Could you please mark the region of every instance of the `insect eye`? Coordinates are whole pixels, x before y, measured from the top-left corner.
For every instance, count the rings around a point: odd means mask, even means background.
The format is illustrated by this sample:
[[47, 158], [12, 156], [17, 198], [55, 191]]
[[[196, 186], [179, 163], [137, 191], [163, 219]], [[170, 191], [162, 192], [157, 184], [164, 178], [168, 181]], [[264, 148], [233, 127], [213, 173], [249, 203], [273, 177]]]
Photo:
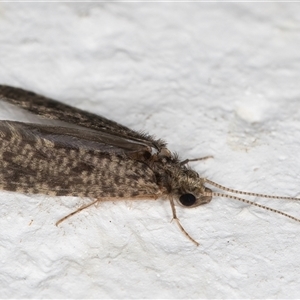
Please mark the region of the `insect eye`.
[[187, 193], [182, 195], [181, 195], [179, 199], [180, 203], [185, 206], [191, 206], [196, 203], [196, 198], [193, 194]]

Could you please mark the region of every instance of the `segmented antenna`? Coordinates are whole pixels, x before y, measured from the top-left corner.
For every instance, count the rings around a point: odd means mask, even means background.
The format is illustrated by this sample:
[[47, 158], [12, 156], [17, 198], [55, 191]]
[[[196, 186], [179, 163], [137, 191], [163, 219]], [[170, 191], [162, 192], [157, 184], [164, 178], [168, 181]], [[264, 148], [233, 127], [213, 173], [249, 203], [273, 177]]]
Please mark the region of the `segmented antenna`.
[[[217, 192], [213, 192], [211, 193], [204, 193], [204, 196], [213, 196], [227, 198], [237, 200], [257, 207], [282, 215], [295, 221], [300, 222], [300, 219], [290, 215], [278, 210], [272, 208], [252, 201], [232, 195]], [[228, 192], [239, 194], [264, 198], [278, 199], [291, 200], [300, 200], [300, 198], [292, 197], [287, 197], [275, 196], [257, 193], [247, 192], [237, 190], [225, 187], [208, 179], [205, 179], [205, 182], [220, 189], [224, 190]]]
[[300, 200], [300, 198], [293, 197], [289, 197], [275, 196], [263, 194], [250, 192], [246, 192], [233, 189], [225, 187], [208, 179], [205, 179], [205, 182], [218, 188], [232, 193], [241, 194], [246, 195], [259, 197], [264, 198], [278, 199], [291, 200]]

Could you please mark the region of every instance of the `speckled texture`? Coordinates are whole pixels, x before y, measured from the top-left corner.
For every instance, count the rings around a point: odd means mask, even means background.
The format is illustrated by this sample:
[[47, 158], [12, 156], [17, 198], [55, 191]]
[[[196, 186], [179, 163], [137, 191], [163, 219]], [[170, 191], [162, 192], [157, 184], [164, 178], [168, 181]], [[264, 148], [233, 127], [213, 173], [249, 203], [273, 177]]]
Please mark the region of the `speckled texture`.
[[[201, 175], [229, 187], [263, 193], [299, 196], [300, 105], [299, 72], [300, 53], [299, 6], [292, 3], [10, 3], [0, 3], [0, 83], [31, 89], [116, 121], [135, 130], [143, 130], [167, 141], [171, 151], [177, 151], [183, 159], [213, 155], [214, 159], [191, 164]], [[106, 202], [82, 212], [56, 227], [54, 222], [84, 203], [83, 199], [42, 196], [29, 196], [1, 191], [0, 222], [0, 283], [1, 297], [102, 298], [295, 298], [299, 297], [299, 224], [281, 216], [228, 199], [215, 198], [207, 205], [191, 209], [176, 209], [182, 224], [191, 235], [200, 242], [200, 247], [194, 247], [170, 220], [172, 215], [168, 203], [163, 201], [130, 201]], [[253, 199], [299, 217], [299, 202]], [[30, 120], [34, 119], [0, 103], [1, 119]]]
[[[154, 173], [150, 167], [145, 163], [131, 159], [123, 153], [118, 155], [109, 151], [101, 150], [101, 143], [98, 149], [85, 149], [71, 136], [72, 142], [70, 146], [63, 140], [69, 138], [55, 133], [55, 127], [38, 127], [38, 125], [27, 126], [22, 123], [5, 121], [0, 123], [0, 189], [30, 194], [47, 194], [53, 196], [66, 196], [87, 197], [95, 199], [141, 196], [147, 195], [151, 198], [157, 198], [161, 193]], [[42, 129], [50, 129], [54, 133], [43, 136], [35, 135], [35, 131]]]

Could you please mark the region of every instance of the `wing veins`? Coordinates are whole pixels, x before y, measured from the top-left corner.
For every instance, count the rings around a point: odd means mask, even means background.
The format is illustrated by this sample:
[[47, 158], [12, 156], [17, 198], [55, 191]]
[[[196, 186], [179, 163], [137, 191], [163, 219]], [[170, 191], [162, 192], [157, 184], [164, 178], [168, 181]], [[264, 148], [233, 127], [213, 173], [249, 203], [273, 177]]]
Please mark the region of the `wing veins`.
[[40, 116], [49, 119], [58, 120], [82, 126], [89, 129], [107, 134], [116, 138], [120, 138], [127, 141], [127, 144], [131, 142], [135, 145], [140, 144], [159, 150], [167, 145], [164, 141], [155, 139], [155, 138], [147, 134], [137, 132], [126, 127], [118, 123], [101, 116], [96, 115], [54, 100], [23, 89], [4, 85], [0, 85], [0, 99]]
[[52, 142], [57, 146], [68, 148], [81, 148], [86, 150], [90, 150], [106, 152], [123, 153], [142, 152], [146, 151], [151, 153], [151, 147], [140, 143], [128, 140], [122, 137], [117, 137], [108, 133], [82, 128], [75, 128], [63, 127], [39, 124], [18, 122], [16, 121], [0, 121], [0, 132], [7, 133], [15, 133], [21, 135], [23, 139], [29, 142], [32, 141], [36, 141], [39, 139], [43, 139]]

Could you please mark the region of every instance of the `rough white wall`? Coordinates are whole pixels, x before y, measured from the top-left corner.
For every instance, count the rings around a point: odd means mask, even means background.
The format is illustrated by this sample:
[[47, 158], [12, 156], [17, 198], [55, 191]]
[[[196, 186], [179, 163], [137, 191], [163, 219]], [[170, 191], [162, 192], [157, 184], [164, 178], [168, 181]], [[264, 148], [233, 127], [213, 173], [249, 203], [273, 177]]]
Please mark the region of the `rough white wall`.
[[[300, 88], [299, 84], [300, 52], [300, 4], [285, 3], [31, 3], [0, 3], [0, 83], [27, 88], [84, 109], [104, 115], [136, 130], [144, 130], [168, 141], [170, 149], [179, 153], [182, 158], [190, 158], [214, 154], [214, 159], [192, 164], [201, 175], [229, 187], [251, 191], [292, 196], [300, 195], [300, 156]], [[210, 204], [190, 210], [178, 208], [178, 214], [184, 227], [202, 245], [195, 247], [171, 221], [170, 205], [162, 201], [128, 201], [102, 204], [74, 216], [58, 227], [54, 225], [57, 220], [80, 206], [85, 199], [22, 195], [3, 191], [0, 196], [0, 297], [53, 298], [263, 298], [286, 298], [299, 297], [300, 239], [300, 224], [270, 212], [227, 199], [215, 198]], [[300, 206], [298, 202], [254, 199], [299, 217]], [[0, 104], [1, 118], [17, 118], [14, 111]]]

